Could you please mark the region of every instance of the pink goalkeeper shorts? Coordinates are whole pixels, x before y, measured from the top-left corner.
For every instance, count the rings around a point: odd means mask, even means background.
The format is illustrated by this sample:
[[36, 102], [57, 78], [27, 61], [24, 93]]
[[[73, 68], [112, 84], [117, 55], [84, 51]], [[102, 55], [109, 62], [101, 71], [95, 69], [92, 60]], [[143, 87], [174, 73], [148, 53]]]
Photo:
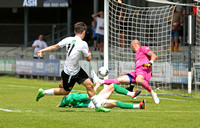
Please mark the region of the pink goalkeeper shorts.
[[142, 67], [141, 67], [137, 69], [133, 72], [127, 73], [128, 76], [129, 74], [129, 78], [131, 75], [132, 79], [131, 83], [136, 83], [136, 81], [135, 81], [137, 76], [140, 75], [141, 75], [145, 78], [143, 79], [147, 81], [147, 82], [151, 79], [152, 73], [152, 68]]

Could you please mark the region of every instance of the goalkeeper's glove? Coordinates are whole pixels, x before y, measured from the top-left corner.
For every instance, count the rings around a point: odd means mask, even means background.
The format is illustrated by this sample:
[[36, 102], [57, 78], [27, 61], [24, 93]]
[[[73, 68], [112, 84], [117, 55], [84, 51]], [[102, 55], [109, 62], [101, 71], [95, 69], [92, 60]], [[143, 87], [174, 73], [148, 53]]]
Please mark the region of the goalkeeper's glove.
[[152, 59], [151, 61], [148, 62], [150, 63], [145, 63], [141, 66], [146, 67], [148, 67], [146, 68], [152, 67], [153, 63]]

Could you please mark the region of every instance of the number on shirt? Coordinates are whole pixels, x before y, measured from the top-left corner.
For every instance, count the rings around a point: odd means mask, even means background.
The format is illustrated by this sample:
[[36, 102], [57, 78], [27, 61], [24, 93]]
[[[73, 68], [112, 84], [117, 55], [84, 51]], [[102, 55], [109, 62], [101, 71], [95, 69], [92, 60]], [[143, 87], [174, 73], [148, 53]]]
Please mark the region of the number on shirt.
[[76, 40], [72, 40], [72, 42], [68, 44], [68, 46], [67, 51], [69, 57], [72, 51], [75, 46], [75, 44]]

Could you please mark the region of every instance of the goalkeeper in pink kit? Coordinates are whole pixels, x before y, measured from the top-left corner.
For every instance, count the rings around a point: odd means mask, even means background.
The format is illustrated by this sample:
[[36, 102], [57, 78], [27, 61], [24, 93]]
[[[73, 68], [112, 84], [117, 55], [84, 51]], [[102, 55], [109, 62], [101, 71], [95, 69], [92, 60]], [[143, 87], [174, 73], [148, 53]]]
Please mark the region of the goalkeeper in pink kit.
[[157, 96], [157, 95], [152, 89], [148, 82], [150, 80], [152, 73], [152, 65], [156, 59], [157, 58], [156, 54], [152, 52], [150, 48], [146, 46], [141, 46], [139, 41], [137, 40], [133, 40], [131, 43], [131, 49], [133, 53], [136, 53], [135, 64], [135, 71], [133, 72], [128, 73], [124, 75], [114, 79], [110, 79], [100, 80], [92, 69], [91, 73], [92, 77], [95, 83], [100, 82], [101, 84], [105, 84], [109, 85], [113, 83], [119, 84], [122, 83], [129, 84], [133, 83], [134, 84], [136, 83], [140, 85], [144, 88], [150, 93], [156, 104], [159, 104], [159, 99]]

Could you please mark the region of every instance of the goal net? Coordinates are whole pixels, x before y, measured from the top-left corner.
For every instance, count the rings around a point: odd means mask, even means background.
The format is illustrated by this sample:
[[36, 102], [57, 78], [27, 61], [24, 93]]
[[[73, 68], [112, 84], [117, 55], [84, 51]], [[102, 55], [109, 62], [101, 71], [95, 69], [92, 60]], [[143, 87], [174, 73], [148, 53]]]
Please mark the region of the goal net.
[[130, 46], [131, 40], [137, 39], [140, 41], [142, 46], [149, 46], [150, 48], [158, 57], [153, 67], [153, 76], [150, 81], [157, 81], [165, 83], [170, 82], [172, 74], [170, 67], [171, 62], [170, 41], [170, 35], [171, 37], [170, 31], [171, 23], [173, 16], [174, 8], [171, 6], [149, 7], [138, 7], [122, 3], [118, 3], [117, 0], [109, 0], [109, 68], [110, 72], [109, 77], [114, 78], [125, 74], [126, 73], [134, 71], [134, 61], [136, 54], [132, 53]]

